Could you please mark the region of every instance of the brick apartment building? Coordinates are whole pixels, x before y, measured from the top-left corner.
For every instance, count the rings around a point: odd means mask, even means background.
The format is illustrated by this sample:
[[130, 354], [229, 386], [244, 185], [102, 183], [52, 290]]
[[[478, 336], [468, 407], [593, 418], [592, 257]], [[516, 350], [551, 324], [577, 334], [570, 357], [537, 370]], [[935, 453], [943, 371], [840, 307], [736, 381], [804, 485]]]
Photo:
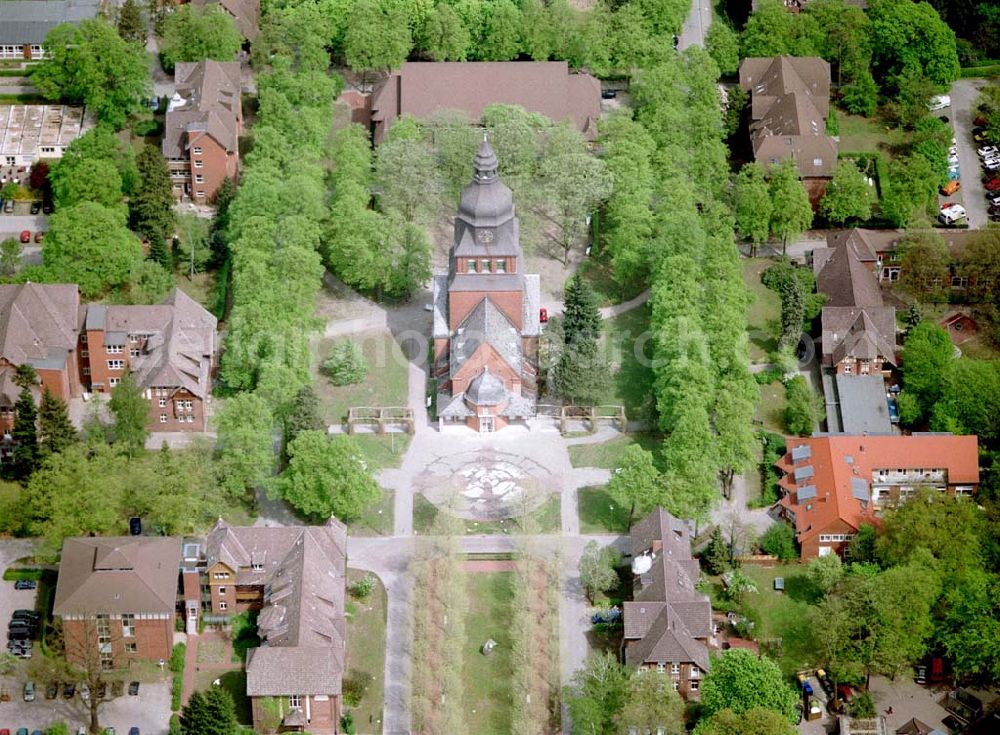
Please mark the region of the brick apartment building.
[[281, 731], [300, 730], [323, 734], [339, 732], [342, 686], [346, 652], [345, 586], [346, 582], [346, 527], [334, 518], [322, 527], [232, 527], [220, 520], [206, 541], [204, 579], [209, 589], [209, 606], [213, 616], [236, 614], [245, 610], [259, 610], [258, 631], [262, 644], [251, 651], [247, 661], [247, 694], [251, 699], [254, 724], [258, 730], [266, 728], [270, 712], [279, 714]]
[[239, 63], [207, 60], [195, 63], [178, 63], [175, 67], [175, 93], [168, 104], [162, 150], [168, 164], [175, 198], [202, 204], [212, 202], [219, 187], [226, 178], [237, 180], [239, 169], [239, 138], [243, 130], [243, 117], [241, 105], [241, 76]]
[[82, 666], [100, 666], [105, 670], [124, 668], [133, 660], [159, 661], [169, 659], [172, 650], [180, 555], [180, 540], [173, 537], [132, 537], [71, 538], [64, 541], [52, 614], [62, 618], [67, 657]]
[[978, 437], [943, 434], [914, 434], [905, 436], [818, 435], [810, 438], [787, 437], [788, 452], [775, 465], [783, 475], [778, 484], [784, 495], [777, 505], [780, 515], [795, 528], [803, 560], [835, 553], [842, 555], [862, 524], [877, 525], [879, 512], [884, 508], [893, 507], [924, 488], [961, 496], [970, 495], [979, 487]]
[[695, 589], [700, 575], [699, 562], [691, 556], [691, 530], [688, 522], [677, 519], [661, 507], [633, 525], [630, 533], [633, 577], [633, 600], [624, 603], [624, 658], [627, 665], [655, 670], [671, 677], [674, 689], [686, 699], [698, 699], [701, 681], [710, 669], [709, 644], [712, 634], [711, 605], [707, 596]]
[[[28, 284], [0, 285], [0, 429], [8, 433], [13, 425], [13, 409], [21, 390], [14, 382], [17, 366], [28, 365], [34, 368], [43, 386], [65, 402], [89, 392], [107, 393], [130, 371], [150, 403], [150, 431], [205, 431], [207, 422], [205, 403], [210, 399], [212, 373], [216, 350], [216, 318], [177, 288], [161, 304], [126, 306], [82, 305], [77, 286], [69, 284]], [[42, 393], [40, 388], [34, 390], [37, 401]]]

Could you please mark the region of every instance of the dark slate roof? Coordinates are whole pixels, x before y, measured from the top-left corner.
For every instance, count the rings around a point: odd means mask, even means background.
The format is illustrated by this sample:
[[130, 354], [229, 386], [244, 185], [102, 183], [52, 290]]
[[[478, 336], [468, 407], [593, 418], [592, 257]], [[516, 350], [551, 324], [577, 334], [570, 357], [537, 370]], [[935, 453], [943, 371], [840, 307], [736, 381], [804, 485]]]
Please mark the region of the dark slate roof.
[[884, 380], [881, 375], [849, 375], [839, 374], [835, 377], [843, 432], [849, 434], [889, 434], [892, 429], [888, 411]]
[[42, 44], [48, 32], [58, 25], [64, 23], [78, 23], [84, 20], [96, 17], [101, 7], [101, 0], [1, 0], [0, 5], [0, 44]]
[[821, 314], [823, 355], [831, 357], [835, 365], [848, 356], [860, 359], [883, 359], [896, 365], [895, 334], [895, 310], [891, 307], [878, 306], [862, 308], [846, 307], [824, 307]]
[[633, 561], [644, 555], [651, 559], [650, 570], [637, 574], [634, 579], [634, 600], [624, 604], [624, 625], [627, 644], [626, 661], [631, 664], [681, 662], [693, 663], [706, 672], [709, 668], [708, 649], [703, 640], [711, 635], [711, 606], [707, 596], [694, 589], [700, 573], [697, 561], [690, 556], [690, 529], [687, 522], [675, 518], [662, 508], [657, 508], [633, 526], [631, 536]]
[[451, 343], [450, 371], [453, 377], [466, 361], [484, 344], [490, 344], [504, 359], [517, 374], [521, 374], [522, 364], [521, 338], [517, 329], [506, 316], [488, 297], [484, 297], [466, 317], [456, 331]]
[[478, 406], [494, 406], [503, 403], [507, 397], [507, 391], [502, 380], [495, 373], [490, 373], [488, 367], [484, 367], [483, 372], [471, 381], [466, 392], [466, 399], [472, 404]]
[[68, 538], [63, 542], [53, 613], [59, 615], [109, 613], [174, 613], [180, 561], [180, 539], [169, 537], [129, 537]]
[[233, 152], [238, 149], [240, 97], [241, 91], [240, 65], [236, 62], [222, 62], [207, 60], [196, 63], [190, 62], [178, 63], [175, 68], [175, 79], [176, 91], [168, 106], [162, 150], [167, 159], [186, 158], [189, 143], [201, 135], [210, 135], [227, 151]]
[[76, 285], [27, 283], [15, 285], [0, 285], [0, 356], [14, 365], [28, 364], [38, 367], [59, 367], [65, 364], [66, 355], [76, 347], [80, 315], [79, 289]]
[[519, 229], [511, 190], [499, 179], [497, 158], [488, 140], [484, 138], [474, 160], [474, 174], [471, 182], [462, 189], [455, 225], [453, 255], [481, 257], [515, 256], [520, 259], [523, 255], [519, 243]]
[[865, 265], [855, 254], [855, 249], [845, 242], [836, 247], [817, 272], [817, 291], [826, 295], [825, 306], [881, 306], [883, 302], [881, 291], [877, 281], [869, 266]]
[[259, 34], [260, 0], [192, 0], [193, 5], [201, 7], [218, 4], [233, 18], [237, 28], [246, 39], [252, 41]]

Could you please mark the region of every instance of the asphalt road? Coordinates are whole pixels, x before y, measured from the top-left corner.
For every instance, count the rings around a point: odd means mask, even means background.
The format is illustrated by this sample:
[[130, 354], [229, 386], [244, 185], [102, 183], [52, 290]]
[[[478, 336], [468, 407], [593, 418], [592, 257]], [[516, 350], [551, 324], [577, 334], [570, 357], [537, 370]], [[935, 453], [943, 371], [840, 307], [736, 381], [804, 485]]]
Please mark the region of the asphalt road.
[[692, 45], [705, 46], [705, 35], [708, 31], [712, 21], [712, 4], [707, 0], [692, 0], [691, 11], [683, 24], [678, 43], [678, 49], [683, 50]]
[[954, 83], [950, 92], [952, 107], [938, 114], [947, 114], [953, 123], [958, 151], [961, 189], [956, 196], [948, 198], [939, 197], [939, 202], [952, 201], [960, 201], [967, 210], [969, 227], [975, 229], [985, 227], [988, 221], [985, 191], [982, 182], [983, 171], [976, 151], [979, 145], [975, 143], [972, 137], [973, 120], [975, 116], [974, 108], [981, 88], [987, 83], [983, 79], [961, 79]]

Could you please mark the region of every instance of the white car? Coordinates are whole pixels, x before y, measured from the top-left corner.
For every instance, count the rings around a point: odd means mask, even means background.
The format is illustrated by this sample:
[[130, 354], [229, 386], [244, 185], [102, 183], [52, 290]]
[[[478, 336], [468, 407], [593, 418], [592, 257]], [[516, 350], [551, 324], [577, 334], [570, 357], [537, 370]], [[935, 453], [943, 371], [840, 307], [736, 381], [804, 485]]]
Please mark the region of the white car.
[[938, 95], [933, 97], [932, 97], [928, 106], [930, 111], [935, 111], [947, 108], [951, 106], [950, 96], [946, 95]]
[[982, 158], [986, 158], [991, 156], [996, 156], [1000, 153], [1000, 149], [994, 145], [990, 145], [981, 148], [977, 150], [977, 154]]
[[1000, 194], [996, 194], [988, 193], [986, 197], [987, 201], [990, 206], [1000, 206]]
[[944, 224], [949, 225], [953, 224], [967, 216], [967, 212], [963, 206], [955, 203], [943, 205], [938, 219]]

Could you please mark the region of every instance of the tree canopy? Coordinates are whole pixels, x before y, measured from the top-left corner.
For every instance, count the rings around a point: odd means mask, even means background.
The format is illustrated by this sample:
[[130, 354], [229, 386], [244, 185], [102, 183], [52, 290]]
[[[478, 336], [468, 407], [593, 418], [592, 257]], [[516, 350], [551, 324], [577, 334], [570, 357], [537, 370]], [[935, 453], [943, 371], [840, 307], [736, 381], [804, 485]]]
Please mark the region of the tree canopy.
[[767, 657], [758, 655], [746, 649], [730, 649], [715, 658], [701, 688], [701, 702], [707, 717], [728, 709], [737, 716], [758, 708], [774, 711], [793, 723], [798, 721], [794, 706], [799, 698], [786, 681], [778, 666]]
[[242, 37], [235, 25], [233, 18], [219, 5], [197, 7], [191, 4], [184, 4], [174, 8], [165, 18], [160, 43], [160, 57], [165, 70], [172, 71], [177, 62], [195, 62], [207, 59], [224, 62], [235, 60], [242, 44]]

